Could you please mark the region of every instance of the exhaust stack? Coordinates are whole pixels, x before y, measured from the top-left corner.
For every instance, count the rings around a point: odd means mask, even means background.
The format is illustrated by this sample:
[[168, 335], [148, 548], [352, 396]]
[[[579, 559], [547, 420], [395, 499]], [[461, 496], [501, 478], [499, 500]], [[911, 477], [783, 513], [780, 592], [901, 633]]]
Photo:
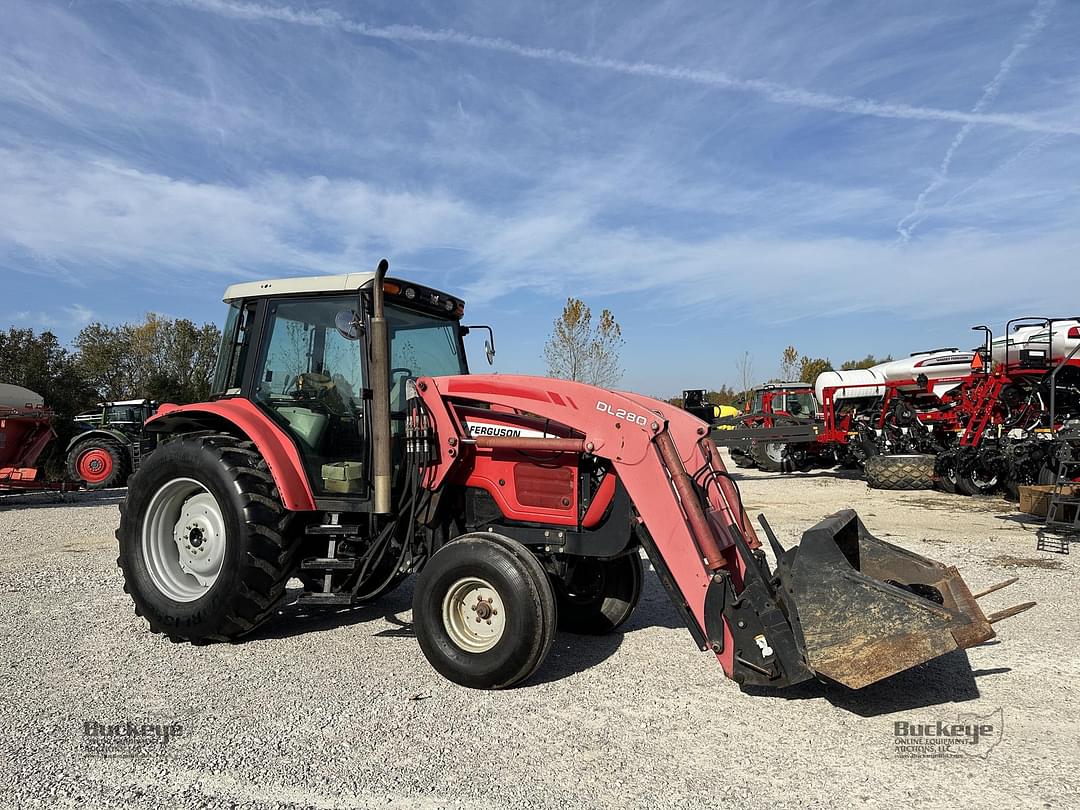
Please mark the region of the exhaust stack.
[[373, 293], [373, 315], [370, 326], [370, 342], [371, 350], [370, 363], [372, 382], [372, 414], [374, 514], [388, 514], [392, 511], [391, 502], [392, 476], [390, 409], [390, 387], [389, 378], [390, 368], [388, 326], [385, 316], [383, 283], [389, 268], [388, 260], [384, 258], [379, 263], [375, 273]]

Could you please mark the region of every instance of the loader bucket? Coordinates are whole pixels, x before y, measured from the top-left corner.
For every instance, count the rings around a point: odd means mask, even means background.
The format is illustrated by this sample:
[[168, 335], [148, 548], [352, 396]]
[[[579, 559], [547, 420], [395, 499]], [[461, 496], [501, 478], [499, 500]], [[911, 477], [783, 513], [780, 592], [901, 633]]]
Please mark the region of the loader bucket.
[[778, 566], [793, 627], [801, 628], [805, 659], [815, 674], [856, 690], [951, 651], [971, 647], [992, 638], [996, 634], [957, 570], [870, 536], [854, 511], [846, 510], [827, 518], [805, 532], [799, 546], [784, 553]]

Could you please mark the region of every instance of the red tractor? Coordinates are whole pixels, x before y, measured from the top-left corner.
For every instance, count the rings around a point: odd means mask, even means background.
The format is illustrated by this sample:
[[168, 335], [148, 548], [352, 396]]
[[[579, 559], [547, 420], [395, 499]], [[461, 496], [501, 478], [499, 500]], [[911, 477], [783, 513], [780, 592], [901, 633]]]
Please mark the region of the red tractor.
[[[732, 459], [737, 466], [747, 468], [755, 467], [772, 472], [787, 472], [803, 470], [819, 460], [823, 453], [831, 455], [828, 448], [818, 440], [822, 419], [812, 384], [800, 382], [778, 382], [761, 385], [754, 389], [745, 411], [739, 418], [742, 427], [760, 434], [762, 438], [727, 441]], [[738, 436], [755, 436], [740, 430]]]
[[422, 651], [435, 670], [456, 683], [479, 688], [509, 687], [531, 676], [547, 654], [557, 627], [580, 633], [610, 633], [631, 616], [643, 588], [642, 548], [700, 648], [716, 655], [726, 674], [741, 684], [783, 686], [818, 677], [858, 688], [948, 652], [993, 638], [992, 623], [1030, 605], [985, 616], [956, 570], [872, 538], [852, 511], [839, 512], [806, 531], [799, 547], [785, 550], [762, 522], [776, 561], [771, 567], [704, 422], [665, 402], [549, 378], [468, 374], [463, 337], [478, 327], [461, 326], [462, 300], [411, 282], [387, 278], [385, 260], [376, 272], [239, 284], [226, 291], [229, 309], [211, 402], [161, 408], [146, 424], [162, 441], [130, 480], [117, 535], [126, 588], [153, 631], [195, 643], [237, 639], [254, 630], [282, 606], [291, 577], [305, 584], [300, 603], [343, 607], [370, 602], [415, 573], [413, 624]]

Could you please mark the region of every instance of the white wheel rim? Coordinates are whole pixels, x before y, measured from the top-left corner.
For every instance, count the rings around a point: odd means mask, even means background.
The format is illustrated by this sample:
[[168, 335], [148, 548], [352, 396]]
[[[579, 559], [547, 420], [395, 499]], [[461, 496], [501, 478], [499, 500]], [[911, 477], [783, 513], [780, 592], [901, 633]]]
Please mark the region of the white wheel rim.
[[466, 577], [456, 581], [448, 590], [442, 604], [442, 616], [445, 630], [454, 644], [465, 652], [482, 653], [492, 649], [500, 640], [504, 632], [506, 616], [503, 603], [497, 591], [485, 580], [475, 577]]
[[176, 602], [192, 602], [204, 596], [217, 580], [222, 568], [227, 542], [224, 519], [219, 504], [205, 486], [191, 478], [179, 478], [169, 482], [160, 488], [151, 499], [142, 525], [141, 540], [143, 557], [149, 576], [160, 593]]
[[784, 455], [785, 445], [781, 443], [767, 443], [765, 448], [767, 457], [775, 463], [780, 463], [784, 461]]

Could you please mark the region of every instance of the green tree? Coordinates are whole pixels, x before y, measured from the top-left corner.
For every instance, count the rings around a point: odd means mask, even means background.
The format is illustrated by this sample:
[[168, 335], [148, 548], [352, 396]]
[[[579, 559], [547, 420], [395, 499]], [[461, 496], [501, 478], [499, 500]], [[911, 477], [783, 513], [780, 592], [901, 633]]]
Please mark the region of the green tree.
[[826, 358], [822, 359], [803, 356], [800, 361], [799, 374], [798, 379], [803, 382], [810, 383], [814, 383], [820, 374], [834, 370], [831, 362]]
[[84, 328], [75, 339], [80, 371], [89, 386], [101, 400], [144, 398], [182, 403], [201, 401], [209, 395], [220, 332], [214, 324], [198, 326], [188, 319], [169, 319], [150, 312], [141, 323], [112, 326], [94, 323]]
[[49, 408], [61, 418], [68, 418], [93, 402], [93, 393], [81, 378], [75, 360], [51, 331], [35, 334], [34, 330], [11, 327], [6, 333], [0, 332], [0, 382], [23, 386], [41, 395]]
[[722, 385], [719, 390], [711, 390], [706, 393], [706, 400], [711, 403], [717, 405], [733, 405], [737, 403], [739, 399], [738, 393], [726, 385]]
[[613, 387], [621, 380], [620, 351], [624, 342], [621, 335], [621, 328], [610, 311], [604, 308], [597, 322], [593, 324], [591, 309], [581, 299], [569, 297], [561, 315], [553, 323], [552, 331], [544, 347], [544, 354], [550, 376], [603, 387]]

